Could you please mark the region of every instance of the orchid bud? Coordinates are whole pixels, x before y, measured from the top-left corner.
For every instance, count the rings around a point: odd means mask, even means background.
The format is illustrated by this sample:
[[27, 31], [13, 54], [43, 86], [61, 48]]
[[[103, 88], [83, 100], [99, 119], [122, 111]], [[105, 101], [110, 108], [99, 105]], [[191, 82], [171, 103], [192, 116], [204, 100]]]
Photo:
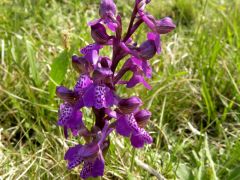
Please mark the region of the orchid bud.
[[149, 60], [150, 59], [155, 55], [157, 51], [155, 43], [153, 40], [148, 40], [144, 42], [143, 42], [139, 48], [138, 51], [139, 49], [139, 57], [145, 60]]
[[141, 99], [135, 96], [131, 97], [127, 99], [123, 99], [119, 101], [118, 106], [121, 112], [125, 114], [129, 114], [132, 113], [137, 110], [138, 107], [142, 105], [142, 103]]
[[77, 94], [73, 91], [68, 89], [63, 86], [58, 86], [56, 89], [56, 95], [63, 100], [72, 104], [73, 102], [74, 104], [77, 100]]
[[142, 19], [149, 28], [154, 32], [160, 34], [166, 34], [170, 32], [176, 28], [176, 26], [173, 22], [171, 18], [167, 17], [163, 18], [164, 19], [157, 20], [151, 15], [147, 15], [143, 13], [140, 10], [139, 14], [140, 14]]
[[162, 34], [166, 34], [170, 32], [176, 28], [176, 26], [173, 22], [171, 18], [167, 17], [164, 18], [160, 20], [156, 20], [155, 23], [155, 29], [157, 33]]
[[93, 39], [94, 39], [96, 43], [101, 44], [107, 44], [107, 43], [111, 38], [112, 37], [108, 35], [104, 26], [105, 25], [100, 24], [102, 23], [98, 23], [91, 26], [91, 35]]
[[91, 66], [89, 62], [88, 62], [86, 58], [82, 57], [79, 57], [75, 55], [73, 56], [72, 57], [72, 65], [73, 67], [77, 72], [82, 73], [90, 72], [92, 67]]
[[116, 6], [113, 0], [101, 0], [99, 12], [99, 15], [102, 17], [100, 18], [112, 17], [116, 15]]
[[142, 111], [138, 111], [134, 116], [139, 126], [143, 128], [144, 127], [145, 127], [147, 123], [151, 116], [151, 112], [150, 112], [147, 110], [140, 110]]

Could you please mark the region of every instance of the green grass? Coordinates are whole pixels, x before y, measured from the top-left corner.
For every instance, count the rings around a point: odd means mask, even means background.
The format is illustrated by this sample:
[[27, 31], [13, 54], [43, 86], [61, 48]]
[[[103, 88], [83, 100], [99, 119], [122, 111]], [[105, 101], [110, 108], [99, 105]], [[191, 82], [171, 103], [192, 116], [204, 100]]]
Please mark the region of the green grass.
[[[211, 180], [217, 179], [236, 180], [240, 179], [240, 50], [240, 0], [234, 0], [172, 0], [168, 1], [152, 0], [148, 10], [159, 18], [167, 15], [173, 17], [178, 28], [167, 36], [162, 37], [163, 51], [161, 56], [156, 56], [152, 61], [154, 72], [152, 83], [153, 91], [147, 91], [140, 86], [135, 87], [133, 91], [128, 91], [124, 88], [119, 88], [118, 92], [124, 95], [131, 92], [140, 95], [145, 103], [145, 107], [150, 109], [153, 114], [151, 121], [147, 128], [154, 138], [154, 143], [134, 153], [129, 141], [115, 134], [111, 135], [112, 144], [106, 157], [106, 166], [104, 179], [157, 179], [148, 171], [150, 167], [168, 179], [188, 180], [192, 179]], [[56, 126], [59, 99], [50, 95], [48, 89], [50, 67], [54, 59], [58, 57], [66, 45], [70, 46], [72, 51], [77, 54], [79, 48], [92, 41], [90, 35], [87, 22], [97, 17], [98, 0], [74, 0], [70, 1], [62, 0], [0, 0], [0, 78], [0, 179], [77, 179], [79, 175], [79, 168], [68, 172], [63, 156], [68, 147], [79, 141], [77, 138], [64, 139], [62, 129]], [[72, 88], [77, 75], [69, 65], [63, 84]], [[129, 16], [133, 0], [118, 1], [119, 9], [125, 17]], [[141, 30], [136, 36], [139, 40], [143, 40], [145, 28], [141, 26]], [[149, 166], [147, 171], [142, 165], [142, 161]], [[91, 121], [90, 115], [86, 120]], [[123, 22], [127, 21], [126, 17]]]

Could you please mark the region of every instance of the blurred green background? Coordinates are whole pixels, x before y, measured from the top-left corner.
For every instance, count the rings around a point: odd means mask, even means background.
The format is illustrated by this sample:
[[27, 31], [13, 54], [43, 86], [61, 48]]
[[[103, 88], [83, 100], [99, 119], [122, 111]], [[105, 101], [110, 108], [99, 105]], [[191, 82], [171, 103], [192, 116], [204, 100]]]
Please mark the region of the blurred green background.
[[[156, 175], [162, 174], [166, 179], [195, 180], [212, 180], [217, 179], [236, 180], [240, 179], [240, 80], [240, 0], [153, 0], [146, 9], [157, 18], [168, 16], [172, 17], [177, 26], [176, 30], [166, 36], [162, 36], [162, 54], [151, 60], [154, 72], [152, 81], [149, 81], [153, 88], [150, 92], [139, 86], [130, 91], [119, 86], [118, 93], [124, 95], [133, 93], [140, 95], [146, 106], [153, 114], [147, 129], [154, 138], [154, 144], [134, 152], [128, 140], [115, 134], [111, 135], [112, 143], [106, 158], [105, 176], [101, 179], [157, 179]], [[57, 118], [57, 110], [61, 100], [50, 96], [48, 84], [50, 80], [49, 74], [52, 62], [59, 57], [67, 43], [71, 48], [72, 53], [79, 54], [79, 48], [91, 43], [90, 30], [86, 23], [98, 17], [98, 0], [0, 0], [0, 7], [0, 153], [0, 179], [79, 179], [79, 168], [70, 171], [66, 170], [66, 163], [63, 159], [64, 154], [68, 147], [80, 140], [76, 138], [64, 139], [62, 129], [56, 126]], [[117, 6], [125, 24], [129, 21], [133, 0], [116, 0]], [[67, 72], [62, 84], [68, 87], [72, 87], [77, 76], [70, 64], [66, 63]], [[140, 42], [145, 39], [146, 27], [142, 26], [134, 37]], [[86, 122], [91, 122], [91, 115], [85, 118]], [[155, 175], [149, 173], [153, 168]], [[149, 168], [144, 168], [143, 163]], [[103, 53], [109, 54], [107, 50]]]

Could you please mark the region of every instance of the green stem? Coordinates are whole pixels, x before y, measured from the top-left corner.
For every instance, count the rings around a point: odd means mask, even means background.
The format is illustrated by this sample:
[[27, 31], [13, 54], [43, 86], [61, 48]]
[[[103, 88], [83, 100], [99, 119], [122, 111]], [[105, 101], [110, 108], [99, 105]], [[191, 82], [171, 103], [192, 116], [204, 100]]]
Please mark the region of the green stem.
[[134, 147], [133, 149], [132, 154], [131, 164], [130, 168], [130, 172], [132, 172], [133, 171], [134, 161], [136, 151]]

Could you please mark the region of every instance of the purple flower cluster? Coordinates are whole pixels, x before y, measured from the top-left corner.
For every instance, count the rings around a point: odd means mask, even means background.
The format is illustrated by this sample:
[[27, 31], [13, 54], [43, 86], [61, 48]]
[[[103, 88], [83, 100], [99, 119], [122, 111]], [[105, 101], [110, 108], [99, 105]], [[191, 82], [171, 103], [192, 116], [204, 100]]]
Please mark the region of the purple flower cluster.
[[[101, 0], [99, 12], [100, 18], [89, 23], [91, 30], [91, 35], [94, 43], [87, 46], [80, 50], [81, 56], [72, 56], [72, 64], [75, 70], [80, 74], [76, 84], [72, 90], [62, 86], [57, 87], [56, 94], [65, 102], [60, 105], [58, 125], [63, 127], [67, 139], [69, 128], [74, 136], [80, 136], [84, 138], [86, 142], [84, 145], [77, 145], [69, 149], [65, 154], [65, 158], [68, 162], [68, 168], [71, 169], [83, 163], [83, 167], [80, 176], [83, 178], [103, 176], [104, 170], [104, 159], [103, 155], [107, 150], [110, 143], [108, 136], [114, 129], [119, 134], [125, 137], [129, 137], [133, 147], [140, 148], [147, 144], [151, 144], [153, 140], [149, 134], [144, 128], [150, 118], [151, 114], [148, 110], [140, 109], [143, 103], [139, 97], [135, 96], [128, 98], [123, 98], [116, 94], [116, 85], [126, 85], [127, 88], [131, 88], [140, 83], [144, 85], [148, 90], [152, 87], [147, 83], [146, 78], [151, 78], [152, 72], [149, 61], [155, 54], [161, 52], [160, 34], [165, 34], [173, 30], [175, 26], [171, 19], [167, 17], [157, 20], [151, 15], [144, 11], [146, 5], [151, 0], [136, 0], [129, 25], [127, 31], [123, 37], [122, 28], [121, 16], [117, 14], [116, 6], [113, 0]], [[143, 22], [149, 27], [150, 31], [147, 35], [147, 40], [138, 45], [131, 37], [138, 28]], [[95, 116], [95, 124], [90, 130], [84, 125], [81, 109], [85, 107], [91, 108]], [[105, 46], [112, 46], [112, 58], [100, 56], [99, 52]], [[129, 80], [122, 80], [123, 75], [129, 71], [133, 73]], [[118, 64], [122, 59], [126, 59], [121, 68], [117, 71]], [[106, 28], [108, 28], [113, 35], [109, 35]]]

